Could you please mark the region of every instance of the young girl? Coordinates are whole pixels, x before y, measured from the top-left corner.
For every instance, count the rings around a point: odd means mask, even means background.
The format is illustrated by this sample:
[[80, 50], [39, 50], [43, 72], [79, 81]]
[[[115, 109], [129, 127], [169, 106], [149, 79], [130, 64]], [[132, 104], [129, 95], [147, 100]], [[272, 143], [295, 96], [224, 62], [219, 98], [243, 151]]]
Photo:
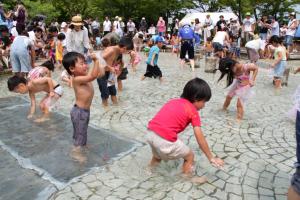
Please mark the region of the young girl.
[[281, 39], [277, 36], [275, 35], [270, 38], [270, 43], [275, 47], [274, 56], [275, 61], [271, 66], [273, 69], [274, 67], [274, 80], [275, 88], [277, 89], [281, 88], [281, 84], [285, 69], [286, 69], [287, 61], [287, 53], [286, 49], [282, 46], [281, 45]]
[[133, 72], [134, 73], [135, 73], [138, 65], [141, 61], [141, 57], [140, 57], [139, 53], [133, 50], [129, 53], [131, 60], [130, 58], [130, 63], [128, 64], [131, 64]]
[[211, 90], [208, 84], [203, 80], [199, 78], [194, 78], [185, 85], [181, 98], [173, 99], [166, 103], [149, 123], [148, 128], [149, 131], [146, 136], [146, 139], [152, 150], [152, 159], [150, 163], [151, 168], [157, 165], [163, 160], [167, 161], [168, 160], [183, 159], [184, 161], [182, 169], [183, 173], [186, 174], [191, 175], [193, 171], [194, 161], [194, 152], [178, 138], [178, 134], [185, 130], [185, 129], [191, 122], [197, 142], [207, 158], [212, 165], [217, 167], [221, 167], [225, 164], [223, 160], [214, 156], [210, 150], [206, 140], [201, 129], [201, 121], [198, 111], [204, 107], [206, 102], [210, 100], [211, 96]]
[[36, 67], [29, 71], [28, 78], [30, 80], [31, 80], [43, 77], [47, 77], [51, 78], [51, 71], [54, 72], [54, 66], [52, 62], [51, 61], [47, 61], [45, 62], [39, 66]]
[[[222, 58], [219, 63], [219, 70], [221, 71], [221, 75], [218, 81], [222, 80], [225, 75], [227, 75], [227, 88], [230, 84], [231, 85], [230, 89], [223, 106], [223, 110], [227, 110], [228, 106], [229, 106], [232, 99], [235, 95], [238, 97], [237, 104], [237, 120], [239, 121], [243, 119], [244, 110], [243, 107], [243, 103], [250, 97], [251, 93], [251, 88], [254, 84], [257, 75], [258, 69], [258, 67], [254, 64], [242, 64], [232, 59], [228, 58]], [[252, 70], [252, 79], [250, 79], [250, 73]]]
[[176, 53], [177, 57], [179, 56], [179, 39], [176, 34], [173, 34], [173, 35], [171, 40], [172, 46], [173, 44], [172, 53]]
[[59, 33], [57, 37], [56, 47], [55, 49], [56, 53], [55, 51], [56, 60], [58, 64], [59, 69], [61, 69], [63, 56], [64, 50], [63, 42], [65, 39], [65, 34], [63, 33]]
[[206, 57], [210, 57], [213, 51], [212, 40], [212, 38], [210, 37], [208, 37], [204, 45], [205, 49], [205, 55]]

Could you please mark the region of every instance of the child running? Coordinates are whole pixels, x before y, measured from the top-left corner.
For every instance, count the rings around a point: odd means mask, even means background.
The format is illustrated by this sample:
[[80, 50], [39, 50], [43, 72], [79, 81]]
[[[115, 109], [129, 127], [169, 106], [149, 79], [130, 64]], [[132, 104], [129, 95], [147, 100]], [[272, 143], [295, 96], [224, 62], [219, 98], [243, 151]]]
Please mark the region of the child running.
[[72, 151], [72, 157], [80, 162], [84, 162], [85, 160], [82, 155], [81, 147], [86, 146], [87, 140], [87, 132], [90, 115], [90, 108], [94, 94], [94, 90], [93, 86], [91, 82], [105, 73], [102, 67], [100, 71], [99, 62], [95, 54], [91, 54], [91, 58], [94, 62], [93, 68], [88, 73], [88, 67], [82, 54], [75, 52], [68, 52], [63, 58], [63, 65], [69, 74], [73, 76], [72, 81], [76, 99], [73, 107], [70, 114], [74, 130], [73, 135], [74, 143], [74, 147]]
[[[254, 64], [242, 64], [230, 58], [224, 58], [220, 60], [219, 65], [219, 70], [221, 71], [221, 75], [218, 81], [222, 80], [225, 75], [227, 75], [227, 87], [231, 85], [229, 92], [223, 105], [223, 111], [227, 110], [228, 106], [229, 106], [232, 99], [235, 95], [238, 97], [237, 104], [237, 120], [238, 122], [243, 119], [244, 110], [243, 106], [244, 102], [246, 102], [251, 95], [251, 87], [254, 85], [255, 81], [258, 71], [258, 67]], [[252, 72], [252, 79], [250, 79], [250, 72]]]
[[158, 36], [155, 40], [156, 45], [152, 46], [149, 53], [147, 61], [146, 60], [147, 65], [146, 72], [141, 79], [142, 80], [143, 80], [147, 77], [151, 78], [152, 77], [156, 78], [158, 77], [161, 82], [162, 80], [162, 73], [160, 69], [157, 64], [158, 60], [159, 52], [163, 45], [163, 41], [164, 41], [162, 37]]
[[[150, 163], [150, 167], [154, 167], [164, 160], [184, 159], [182, 170], [184, 174], [191, 175], [193, 170], [194, 162], [194, 152], [178, 138], [178, 134], [185, 130], [185, 129], [191, 122], [197, 142], [211, 164], [217, 167], [222, 167], [224, 164], [223, 160], [214, 156], [211, 152], [201, 129], [201, 122], [198, 110], [204, 108], [206, 102], [210, 100], [211, 96], [211, 90], [208, 84], [203, 80], [199, 78], [194, 78], [185, 85], [181, 98], [173, 99], [166, 103], [149, 123], [148, 128], [149, 131], [146, 136], [147, 142], [149, 143], [152, 150], [152, 159]], [[202, 177], [195, 177], [194, 181], [204, 182]]]
[[16, 75], [8, 79], [8, 87], [9, 91], [12, 91], [17, 93], [24, 94], [29, 93], [29, 95], [31, 102], [31, 106], [30, 111], [27, 117], [28, 119], [32, 118], [35, 112], [35, 107], [36, 103], [35, 94], [41, 92], [45, 92], [47, 93], [45, 97], [41, 100], [40, 104], [40, 108], [43, 114], [40, 118], [36, 119], [35, 122], [43, 122], [47, 120], [49, 120], [49, 108], [62, 96], [63, 92], [63, 91], [62, 87], [49, 77], [41, 77], [34, 79], [27, 80], [23, 77], [21, 77]]

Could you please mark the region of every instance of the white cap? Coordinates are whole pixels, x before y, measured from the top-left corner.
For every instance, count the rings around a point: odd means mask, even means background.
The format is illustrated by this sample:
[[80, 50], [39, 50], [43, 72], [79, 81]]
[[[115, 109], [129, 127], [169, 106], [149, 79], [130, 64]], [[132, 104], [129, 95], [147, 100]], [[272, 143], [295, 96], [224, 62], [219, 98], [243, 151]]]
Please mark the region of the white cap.
[[67, 23], [66, 22], [62, 22], [61, 24], [61, 28], [65, 28], [67, 25]]

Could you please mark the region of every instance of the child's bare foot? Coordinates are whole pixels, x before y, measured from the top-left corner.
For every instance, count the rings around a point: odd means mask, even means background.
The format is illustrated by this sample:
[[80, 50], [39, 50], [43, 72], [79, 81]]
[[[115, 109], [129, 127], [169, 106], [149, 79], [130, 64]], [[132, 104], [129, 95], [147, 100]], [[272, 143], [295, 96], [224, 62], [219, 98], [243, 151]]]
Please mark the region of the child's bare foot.
[[198, 184], [202, 184], [208, 181], [206, 176], [202, 176], [198, 177], [200, 176], [195, 176], [191, 178], [190, 177], [190, 181], [193, 183]]
[[39, 118], [38, 117], [35, 121], [34, 119], [34, 122], [39, 123], [40, 123], [50, 120], [49, 116], [43, 116]]
[[143, 76], [141, 77], [141, 81], [145, 80], [145, 78], [147, 77]]
[[163, 78], [161, 76], [159, 79], [160, 83], [163, 83]]
[[75, 160], [82, 164], [83, 162], [84, 164], [87, 160], [86, 155], [85, 157], [82, 151], [81, 147], [73, 147], [72, 152], [71, 150], [70, 156]]

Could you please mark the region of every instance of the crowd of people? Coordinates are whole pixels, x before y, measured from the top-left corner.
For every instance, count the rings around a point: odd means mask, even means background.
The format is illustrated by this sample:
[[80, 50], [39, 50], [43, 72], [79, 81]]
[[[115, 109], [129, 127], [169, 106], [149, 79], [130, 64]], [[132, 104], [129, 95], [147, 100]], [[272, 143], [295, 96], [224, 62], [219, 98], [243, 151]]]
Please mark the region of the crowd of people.
[[[53, 23], [47, 27], [43, 17], [38, 17], [26, 24], [27, 14], [24, 5], [17, 5], [14, 12], [4, 12], [2, 3], [0, 5], [1, 60], [2, 68], [11, 66], [14, 76], [8, 79], [8, 90], [22, 94], [28, 93], [32, 104], [27, 119], [34, 118], [36, 104], [35, 95], [41, 92], [46, 92], [39, 105], [43, 115], [34, 122], [43, 122], [49, 119], [49, 113], [57, 101], [63, 97], [63, 87], [51, 77], [51, 71], [60, 70], [62, 82], [74, 89], [76, 101], [70, 113], [74, 131], [73, 135], [74, 145], [71, 156], [82, 162], [81, 150], [87, 143], [87, 131], [90, 115], [90, 108], [94, 93], [92, 81], [97, 80], [101, 96], [103, 107], [109, 106], [109, 97], [114, 105], [118, 103], [117, 93], [123, 89], [122, 81], [127, 78], [128, 71], [127, 66], [131, 65], [133, 74], [142, 60], [140, 51], [144, 51], [147, 57], [146, 64], [146, 71], [141, 80], [147, 77], [157, 78], [163, 82], [163, 75], [158, 63], [160, 50], [170, 45], [173, 53], [180, 54], [181, 68], [188, 61], [193, 72], [195, 63], [194, 58], [196, 49], [203, 49], [207, 57], [213, 56], [219, 60], [219, 65], [217, 69], [221, 72], [220, 81], [226, 76], [227, 84], [230, 88], [222, 109], [227, 109], [233, 97], [237, 96], [237, 121], [243, 120], [245, 102], [252, 96], [252, 88], [255, 84], [258, 71], [256, 63], [259, 58], [273, 58], [274, 78], [273, 83], [276, 89], [280, 89], [282, 85], [287, 85], [288, 72], [286, 62], [290, 53], [296, 51], [295, 45], [300, 29], [294, 13], [291, 13], [289, 23], [281, 27], [273, 16], [263, 16], [256, 23], [250, 13], [246, 13], [246, 17], [241, 23], [236, 19], [225, 20], [222, 15], [215, 25], [208, 14], [202, 25], [199, 19], [189, 21], [176, 19], [172, 30], [168, 32], [168, 26], [161, 16], [156, 23], [149, 26], [144, 16], [137, 26], [130, 18], [126, 24], [121, 17], [116, 16], [112, 22], [107, 16], [101, 25], [98, 19], [83, 20], [79, 14], [71, 18], [71, 22]], [[189, 81], [184, 87], [181, 98], [171, 100], [165, 104], [153, 119], [149, 122], [147, 140], [151, 147], [153, 155], [150, 165], [155, 166], [162, 160], [184, 158], [183, 172], [187, 174], [193, 173], [194, 153], [176, 135], [181, 132], [191, 123], [198, 143], [210, 162], [215, 166], [220, 167], [224, 165], [223, 160], [213, 155], [209, 148], [202, 131], [200, 117], [198, 112], [211, 97], [211, 91], [209, 85], [202, 79], [196, 78]], [[242, 45], [246, 48], [250, 63], [243, 63], [239, 61]], [[123, 54], [129, 55], [131, 59], [128, 64], [124, 63]], [[298, 110], [297, 123], [297, 133], [299, 136], [299, 124], [300, 116]], [[300, 179], [299, 173], [294, 177], [296, 181]], [[41, 60], [45, 60], [42, 64], [36, 65]], [[204, 179], [194, 179], [200, 183]], [[88, 64], [93, 64], [89, 70]], [[297, 136], [298, 144], [300, 140]]]

